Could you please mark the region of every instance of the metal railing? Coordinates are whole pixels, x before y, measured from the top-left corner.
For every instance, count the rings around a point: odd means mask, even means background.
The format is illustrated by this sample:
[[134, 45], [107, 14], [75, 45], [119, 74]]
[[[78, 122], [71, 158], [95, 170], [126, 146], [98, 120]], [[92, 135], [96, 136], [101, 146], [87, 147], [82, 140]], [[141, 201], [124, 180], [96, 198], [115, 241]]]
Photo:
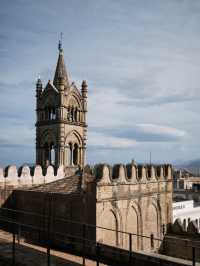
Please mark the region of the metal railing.
[[[72, 253], [82, 256], [82, 265], [86, 266], [86, 257], [95, 261], [97, 266], [101, 263], [109, 263], [109, 265], [116, 265], [114, 260], [121, 259], [124, 265], [134, 265], [135, 257], [136, 255], [134, 251], [137, 250], [138, 243], [145, 248], [146, 245], [151, 250], [159, 249], [163, 242], [163, 239], [157, 238], [152, 234], [148, 236], [126, 232], [119, 230], [115, 230], [99, 226], [61, 218], [55, 218], [49, 215], [41, 215], [36, 213], [5, 208], [0, 208], [0, 228], [1, 228], [12, 233], [12, 265], [15, 265], [16, 257], [16, 244], [19, 244], [21, 238], [30, 239], [35, 243], [43, 245], [46, 249], [46, 262], [48, 266], [51, 266], [51, 249], [58, 248], [65, 252]], [[116, 243], [106, 241], [99, 242], [96, 238], [96, 234], [99, 230], [107, 234], [112, 234], [111, 237], [117, 236], [115, 237]], [[192, 254], [192, 265], [196, 266], [196, 251], [198, 247], [195, 246], [191, 246]], [[122, 244], [119, 240], [120, 236], [123, 241]], [[159, 258], [158, 265], [162, 265]], [[172, 265], [166, 262], [163, 265]], [[126, 241], [126, 245], [124, 245], [124, 241]]]

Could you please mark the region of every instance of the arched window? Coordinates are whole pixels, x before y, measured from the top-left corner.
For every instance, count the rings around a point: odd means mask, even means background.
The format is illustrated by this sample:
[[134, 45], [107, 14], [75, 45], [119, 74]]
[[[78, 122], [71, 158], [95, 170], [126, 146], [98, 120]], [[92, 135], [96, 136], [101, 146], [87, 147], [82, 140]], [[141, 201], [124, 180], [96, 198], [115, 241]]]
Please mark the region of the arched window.
[[70, 122], [72, 122], [74, 118], [73, 117], [73, 107], [70, 107]]
[[69, 164], [72, 165], [73, 163], [73, 147], [72, 143], [69, 143]]
[[69, 106], [67, 109], [67, 120], [71, 122], [76, 122], [81, 121], [81, 112], [79, 108], [74, 106]]
[[78, 165], [78, 145], [76, 144], [74, 144], [73, 155], [73, 165]]
[[57, 108], [53, 107], [48, 106], [47, 108], [46, 106], [44, 110], [45, 114], [45, 120], [55, 120], [56, 118], [56, 109]]
[[47, 167], [50, 163], [50, 156], [48, 143], [45, 143], [44, 148], [45, 163]]
[[75, 143], [74, 146], [70, 141], [69, 146], [68, 159], [69, 165], [74, 166], [78, 165], [79, 161], [78, 157], [79, 155], [79, 149], [78, 144]]
[[79, 108], [78, 111], [78, 121], [81, 122], [81, 112]]
[[70, 111], [70, 107], [68, 107], [67, 110], [67, 120], [70, 121], [71, 117]]
[[51, 143], [50, 148], [50, 164], [54, 165], [55, 163], [55, 147], [53, 143]]
[[48, 107], [48, 119], [51, 120], [52, 118], [51, 109], [52, 108]]
[[74, 119], [77, 123], [78, 119], [78, 112], [77, 108], [75, 108], [74, 115]]
[[56, 118], [56, 112], [55, 108], [52, 108], [51, 110], [52, 120], [55, 120]]
[[50, 120], [55, 120], [56, 118], [56, 112], [54, 107], [50, 107], [52, 108], [49, 108], [50, 116]]

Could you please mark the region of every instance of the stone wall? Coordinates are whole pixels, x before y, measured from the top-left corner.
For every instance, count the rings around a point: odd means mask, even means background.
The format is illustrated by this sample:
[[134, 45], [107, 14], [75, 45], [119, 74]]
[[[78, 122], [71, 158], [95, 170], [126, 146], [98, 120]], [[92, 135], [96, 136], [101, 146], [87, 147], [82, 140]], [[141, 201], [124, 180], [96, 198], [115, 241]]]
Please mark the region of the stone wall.
[[35, 167], [30, 167], [26, 165], [23, 166], [18, 168], [14, 165], [10, 165], [12, 166], [8, 166], [4, 169], [0, 168], [0, 206], [4, 205], [8, 198], [12, 193], [14, 189], [23, 188], [28, 188], [34, 186], [51, 182], [55, 181], [64, 177], [65, 175], [63, 166], [61, 166], [57, 169], [54, 169], [53, 166], [48, 166], [48, 168], [44, 170], [39, 165], [33, 166]]
[[4, 169], [0, 168], [0, 186], [2, 187], [6, 185], [12, 186], [19, 187], [26, 185], [28, 186], [37, 185], [45, 183], [51, 182], [64, 177], [64, 169], [61, 165], [58, 169], [54, 169], [53, 166], [48, 166], [45, 170], [45, 171], [40, 167], [42, 166], [37, 165], [33, 167], [30, 167], [26, 165], [18, 168], [14, 165], [10, 165], [12, 166], [9, 166]]
[[195, 253], [196, 261], [200, 261], [200, 233], [198, 229], [198, 227], [195, 221], [191, 221], [188, 225], [186, 229], [184, 227], [180, 219], [177, 219], [174, 223], [169, 226], [169, 228], [168, 232], [164, 238], [163, 241], [162, 248], [161, 252], [166, 255], [184, 259], [191, 260], [192, 260], [192, 247], [195, 247]]
[[[101, 228], [97, 229], [97, 241], [110, 245], [121, 247], [127, 249], [129, 246], [129, 235], [127, 234], [115, 232], [116, 230], [136, 234], [132, 236], [132, 250], [145, 250], [150, 249], [150, 237], [153, 233], [154, 238], [162, 238], [163, 232], [166, 228], [168, 224], [172, 222], [172, 173], [170, 165], [162, 165], [158, 166], [146, 165], [142, 165], [138, 166], [133, 163], [128, 165], [117, 164], [112, 167], [105, 164], [96, 166], [91, 170], [96, 178], [96, 225], [102, 227], [113, 229], [114, 231], [105, 230]], [[159, 247], [161, 241], [155, 241], [155, 250]], [[149, 238], [140, 237], [136, 235], [142, 235], [149, 237]]]
[[[154, 239], [157, 238], [162, 239], [164, 230], [166, 229], [168, 224], [172, 222], [172, 178], [170, 165], [155, 166], [149, 165], [137, 165], [133, 163], [126, 165], [118, 164], [111, 166], [104, 164], [100, 164], [93, 167], [86, 166], [81, 176], [82, 180], [81, 188], [75, 198], [69, 195], [64, 197], [57, 191], [56, 197], [52, 206], [52, 214], [55, 219], [60, 217], [60, 210], [64, 210], [62, 218], [70, 219], [91, 224], [98, 226], [95, 239], [103, 244], [115, 246], [122, 248], [128, 249], [129, 245], [129, 237], [128, 233], [132, 233], [132, 250], [147, 250], [152, 249], [150, 236], [153, 235]], [[22, 190], [15, 193], [15, 207], [19, 210], [21, 210], [43, 214], [42, 210], [46, 209], [46, 197], [52, 196], [52, 191], [38, 192], [30, 192], [27, 185], [27, 191]], [[23, 184], [35, 185], [38, 177], [37, 184], [54, 181], [62, 177], [61, 168], [59, 173], [53, 174], [53, 168], [47, 168], [47, 175], [43, 175], [40, 167], [35, 167], [30, 175], [27, 167], [28, 174], [24, 175], [18, 171], [14, 167], [10, 167], [8, 173], [8, 177], [13, 177], [11, 183], [17, 187]], [[153, 245], [155, 249], [159, 249], [160, 241], [156, 240]], [[4, 174], [3, 179], [5, 184], [9, 183]], [[40, 203], [37, 202], [39, 197], [41, 198]], [[127, 234], [120, 232], [117, 231], [127, 232]], [[68, 208], [70, 210], [70, 218], [69, 215]], [[26, 182], [22, 182], [25, 178]], [[70, 204], [70, 208], [66, 207]], [[103, 228], [113, 229], [108, 230]], [[141, 236], [148, 236], [146, 238]], [[39, 174], [36, 174], [38, 170]]]

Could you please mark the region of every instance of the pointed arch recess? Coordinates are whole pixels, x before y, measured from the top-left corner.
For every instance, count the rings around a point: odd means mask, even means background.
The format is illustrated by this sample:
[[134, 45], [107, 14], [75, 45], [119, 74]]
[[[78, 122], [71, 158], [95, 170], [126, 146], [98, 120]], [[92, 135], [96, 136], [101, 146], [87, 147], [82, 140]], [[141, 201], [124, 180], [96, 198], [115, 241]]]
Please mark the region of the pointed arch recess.
[[[101, 228], [97, 228], [97, 240], [107, 245], [116, 246], [122, 246], [122, 235], [117, 231], [122, 230], [122, 218], [119, 209], [115, 207], [115, 209], [113, 206], [109, 206], [101, 211], [99, 216], [97, 218], [97, 225]], [[113, 230], [107, 230], [103, 228], [111, 229]]]
[[[149, 237], [153, 234], [153, 237], [156, 238], [160, 238], [161, 234], [161, 209], [157, 199], [151, 199], [148, 204], [145, 217], [146, 223], [144, 223], [143, 231], [145, 235]], [[144, 248], [149, 249], [151, 249], [151, 243], [149, 239], [145, 239], [143, 240]], [[154, 240], [153, 243], [153, 248], [158, 248], [159, 244], [160, 244], [158, 241]]]
[[71, 131], [66, 135], [65, 140], [65, 144], [66, 146], [69, 142], [76, 143], [77, 140], [78, 143], [77, 144], [81, 145], [82, 147], [83, 143], [83, 140], [81, 136], [78, 131], [74, 130]]
[[[138, 236], [141, 235], [142, 235], [142, 220], [141, 209], [137, 202], [133, 201], [131, 202], [130, 203], [128, 208], [127, 209], [125, 231], [129, 233], [132, 233], [132, 250], [137, 250], [141, 248], [142, 239]], [[125, 243], [127, 250], [129, 247], [129, 235], [126, 235], [126, 239]]]

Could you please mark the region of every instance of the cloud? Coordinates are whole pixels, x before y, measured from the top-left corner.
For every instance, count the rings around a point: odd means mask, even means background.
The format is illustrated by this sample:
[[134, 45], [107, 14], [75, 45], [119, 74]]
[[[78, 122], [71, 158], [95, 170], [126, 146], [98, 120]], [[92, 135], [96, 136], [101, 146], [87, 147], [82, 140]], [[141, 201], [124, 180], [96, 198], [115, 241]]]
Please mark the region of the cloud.
[[[35, 101], [35, 77], [40, 73], [43, 80], [52, 79], [57, 59], [57, 43], [59, 32], [64, 30], [63, 43], [67, 68], [73, 81], [87, 79], [89, 85], [88, 90], [88, 148], [93, 150], [92, 155], [88, 151], [88, 156], [97, 160], [103, 158], [105, 149], [108, 147], [106, 160], [125, 160], [133, 156], [132, 153], [137, 153], [140, 160], [146, 158], [146, 150], [152, 150], [157, 158], [170, 159], [184, 156], [189, 158], [199, 156], [199, 149], [198, 145], [200, 126], [199, 120], [200, 82], [200, 56], [199, 52], [200, 42], [199, 27], [200, 19], [199, 15], [200, 7], [199, 1], [181, 1], [177, 0], [161, 1], [110, 1], [102, 0], [97, 3], [91, 0], [86, 3], [78, 3], [70, 0], [59, 5], [54, 1], [50, 1], [48, 6], [40, 1], [29, 1], [19, 0], [11, 5], [8, 1], [1, 5], [0, 52], [3, 56], [0, 66], [0, 125], [4, 130], [0, 132], [1, 149], [0, 160], [12, 159], [24, 161], [24, 156], [15, 145], [34, 145]], [[13, 155], [5, 148], [13, 147]], [[119, 153], [112, 153], [112, 149], [118, 149]], [[80, 41], [80, 35], [85, 40], [91, 41]], [[30, 159], [34, 149], [30, 149]]]
[[5, 123], [5, 118], [18, 118], [19, 122], [23, 122], [27, 121], [28, 125], [31, 122], [30, 117], [32, 120], [32, 124], [34, 124], [34, 110], [35, 98], [34, 96], [35, 92], [34, 83], [32, 82], [22, 80], [21, 82], [17, 83], [4, 82], [0, 80], [0, 116], [1, 114], [0, 121], [4, 123]]
[[151, 90], [151, 95], [145, 94], [145, 92], [143, 89], [143, 98], [140, 91], [139, 95], [135, 92], [134, 98], [130, 99], [127, 94], [127, 98], [123, 100], [118, 101], [117, 104], [126, 106], [131, 104], [135, 104], [137, 106], [152, 106], [157, 105], [157, 106], [177, 103], [177, 104], [181, 103], [194, 102], [199, 102], [200, 100], [200, 88], [188, 88], [181, 90], [180, 88], [179, 92], [175, 92], [174, 93], [172, 89], [166, 89], [163, 93], [163, 95], [160, 95], [156, 94], [156, 90]]
[[170, 127], [158, 125], [152, 124], [139, 124], [135, 126], [138, 128], [140, 132], [154, 138], [158, 141], [164, 140], [168, 141], [173, 140], [178, 140], [186, 136], [186, 132], [185, 131]]
[[137, 145], [144, 142], [153, 142], [157, 143], [166, 142], [175, 142], [180, 141], [187, 136], [187, 132], [175, 128], [161, 125], [151, 124], [138, 124], [127, 127], [113, 128], [93, 128], [91, 129], [93, 133], [89, 135], [88, 139], [90, 144], [95, 145], [101, 146], [105, 147], [107, 146], [115, 148], [115, 147], [120, 148], [129, 147]]
[[136, 146], [137, 145], [137, 141], [133, 139], [123, 138], [113, 136], [102, 133], [94, 132], [90, 131], [88, 135], [88, 145], [91, 149], [91, 147], [101, 149], [127, 149], [127, 148], [129, 149]]
[[34, 145], [34, 138], [35, 130], [34, 128], [30, 128], [26, 125], [22, 124], [11, 124], [0, 128], [0, 147], [14, 147], [12, 148], [19, 147], [33, 147]]

